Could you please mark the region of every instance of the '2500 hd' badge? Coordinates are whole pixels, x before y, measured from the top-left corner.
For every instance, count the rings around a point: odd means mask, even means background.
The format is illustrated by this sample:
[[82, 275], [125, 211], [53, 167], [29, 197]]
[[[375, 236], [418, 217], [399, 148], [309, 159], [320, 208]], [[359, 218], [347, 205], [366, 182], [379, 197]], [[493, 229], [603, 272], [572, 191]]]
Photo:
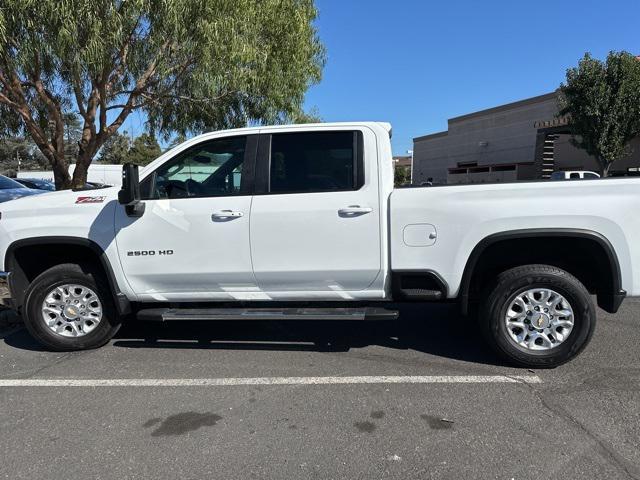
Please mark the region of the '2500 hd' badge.
[[174, 251], [172, 249], [169, 249], [165, 250], [149, 250], [131, 251], [127, 251], [127, 256], [155, 256], [156, 254], [161, 256], [164, 255], [173, 255]]

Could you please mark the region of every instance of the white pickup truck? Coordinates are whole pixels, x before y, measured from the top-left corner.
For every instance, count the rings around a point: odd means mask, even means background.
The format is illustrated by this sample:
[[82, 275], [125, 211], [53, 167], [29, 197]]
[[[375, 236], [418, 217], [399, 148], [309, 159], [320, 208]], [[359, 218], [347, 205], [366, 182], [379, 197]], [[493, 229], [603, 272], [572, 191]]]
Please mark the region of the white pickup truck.
[[636, 214], [640, 193], [640, 182], [631, 178], [573, 182], [536, 182], [394, 189], [389, 124], [364, 122], [250, 128], [209, 133], [192, 139], [166, 153], [139, 172], [132, 165], [124, 166], [122, 190], [60, 191], [8, 202], [0, 205], [0, 270], [7, 271], [13, 306], [20, 311], [31, 334], [50, 349], [69, 350], [99, 347], [111, 339], [126, 316], [149, 320], [282, 319], [394, 319], [398, 314], [390, 302], [458, 301], [463, 315], [471, 311], [485, 337], [501, 355], [520, 366], [550, 367], [571, 359], [586, 346], [595, 329], [596, 312], [591, 293], [604, 311], [615, 312], [626, 295], [640, 295], [640, 217]]

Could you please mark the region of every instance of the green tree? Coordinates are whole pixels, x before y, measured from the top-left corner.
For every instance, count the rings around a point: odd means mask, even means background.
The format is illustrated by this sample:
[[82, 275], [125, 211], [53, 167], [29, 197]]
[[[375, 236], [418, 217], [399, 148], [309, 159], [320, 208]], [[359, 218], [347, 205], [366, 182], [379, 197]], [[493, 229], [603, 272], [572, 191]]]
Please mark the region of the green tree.
[[125, 130], [122, 134], [117, 132], [106, 141], [100, 151], [97, 161], [106, 164], [122, 164], [126, 162], [130, 147], [130, 141], [127, 133]]
[[167, 147], [165, 151], [166, 151], [170, 150], [183, 143], [187, 140], [187, 136], [183, 133], [179, 133], [175, 135], [175, 136], [171, 141]]
[[566, 81], [560, 88], [560, 115], [569, 117], [573, 136], [573, 143], [597, 159], [602, 175], [606, 176], [613, 162], [631, 153], [629, 142], [640, 134], [640, 60], [626, 52], [610, 52], [605, 62], [593, 58], [587, 53], [580, 61], [577, 67], [567, 70]]
[[132, 144], [127, 156], [127, 161], [142, 166], [146, 165], [161, 155], [162, 151], [155, 137], [150, 134], [144, 133], [133, 140]]
[[394, 185], [397, 187], [410, 183], [411, 179], [411, 167], [407, 166], [394, 166]]
[[320, 123], [323, 121], [316, 107], [312, 107], [309, 111], [302, 111], [302, 110], [291, 115], [286, 119], [287, 123], [298, 124]]
[[[3, 0], [0, 10], [0, 132], [30, 136], [52, 166], [57, 188], [78, 187], [84, 185], [89, 164], [108, 139], [113, 136], [132, 112], [138, 111], [146, 114], [148, 129], [169, 138], [173, 134], [242, 126], [251, 123], [276, 123], [299, 114], [306, 89], [319, 80], [324, 62], [324, 52], [313, 23], [317, 13], [312, 0]], [[68, 162], [65, 156], [65, 114], [76, 111], [83, 121], [73, 178], [68, 175]]]
[[46, 168], [47, 163], [44, 157], [30, 139], [22, 137], [9, 137], [0, 141], [0, 173], [9, 176], [15, 176], [19, 170], [41, 170]]

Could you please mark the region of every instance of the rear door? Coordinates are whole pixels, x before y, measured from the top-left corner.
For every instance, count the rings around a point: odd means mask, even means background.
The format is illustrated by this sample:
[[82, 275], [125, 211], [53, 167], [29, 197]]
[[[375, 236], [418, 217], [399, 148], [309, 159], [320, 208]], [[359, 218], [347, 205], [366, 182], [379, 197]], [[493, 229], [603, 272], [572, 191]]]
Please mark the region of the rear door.
[[326, 131], [302, 131], [276, 132], [261, 135], [259, 148], [256, 178], [256, 194], [253, 200], [250, 223], [251, 249], [254, 273], [260, 289], [267, 292], [290, 292], [295, 299], [295, 292], [320, 292], [322, 298], [322, 292], [334, 292], [337, 297], [347, 298], [343, 292], [364, 290], [373, 284], [381, 269], [380, 219], [375, 137], [371, 131], [345, 128]]

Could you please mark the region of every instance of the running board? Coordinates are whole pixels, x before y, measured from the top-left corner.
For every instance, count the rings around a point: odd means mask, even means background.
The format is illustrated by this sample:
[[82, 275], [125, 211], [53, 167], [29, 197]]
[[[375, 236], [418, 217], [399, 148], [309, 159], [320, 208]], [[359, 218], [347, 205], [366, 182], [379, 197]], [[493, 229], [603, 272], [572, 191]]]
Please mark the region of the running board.
[[147, 321], [205, 320], [335, 320], [394, 320], [398, 318], [399, 311], [376, 307], [356, 307], [354, 308], [192, 308], [153, 308], [140, 310], [137, 314], [137, 319]]

